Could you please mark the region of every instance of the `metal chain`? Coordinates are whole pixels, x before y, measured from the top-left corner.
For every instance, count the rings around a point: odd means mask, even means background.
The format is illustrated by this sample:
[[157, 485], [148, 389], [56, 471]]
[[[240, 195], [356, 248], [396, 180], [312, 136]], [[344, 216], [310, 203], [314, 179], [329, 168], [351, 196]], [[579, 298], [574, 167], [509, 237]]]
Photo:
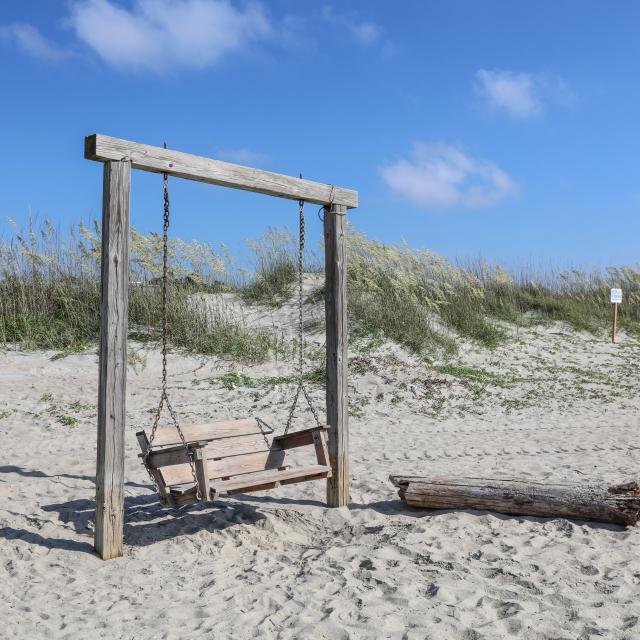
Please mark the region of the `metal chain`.
[[304, 385], [304, 335], [303, 312], [303, 259], [305, 244], [305, 234], [306, 236], [304, 209], [304, 201], [299, 199], [299, 240], [298, 263], [298, 340], [299, 344], [298, 349], [298, 384], [289, 413], [284, 432], [285, 436], [289, 431], [294, 417], [294, 413], [297, 405], [300, 394], [302, 392], [316, 422], [317, 426], [322, 426], [320, 422], [318, 414]]
[[[196, 497], [199, 502], [202, 498], [193, 459], [193, 453], [188, 444], [180, 426], [177, 417], [168, 397], [167, 390], [167, 351], [169, 327], [167, 307], [168, 255], [168, 234], [170, 222], [170, 206], [168, 186], [168, 174], [164, 172], [163, 177], [164, 207], [163, 234], [163, 262], [161, 296], [162, 338], [162, 362], [161, 397], [155, 415], [152, 429], [144, 461], [148, 469], [148, 460], [159, 423], [162, 410], [165, 405], [185, 449], [191, 470], [196, 489]], [[157, 490], [157, 485], [151, 473], [150, 475]]]

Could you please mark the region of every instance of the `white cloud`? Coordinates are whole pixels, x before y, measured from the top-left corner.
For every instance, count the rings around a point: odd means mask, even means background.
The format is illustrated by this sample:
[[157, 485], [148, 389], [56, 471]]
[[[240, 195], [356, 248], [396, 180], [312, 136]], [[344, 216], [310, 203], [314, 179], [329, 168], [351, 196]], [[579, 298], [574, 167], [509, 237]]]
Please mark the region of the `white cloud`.
[[266, 165], [270, 159], [268, 155], [248, 149], [243, 147], [244, 148], [230, 149], [218, 149], [218, 157], [223, 160], [233, 163], [250, 166], [258, 167]]
[[370, 45], [374, 45], [380, 40], [382, 33], [382, 29], [374, 23], [365, 21], [366, 22], [349, 23], [348, 27], [351, 32], [359, 43], [370, 46]]
[[51, 62], [57, 62], [67, 57], [69, 53], [44, 37], [36, 28], [31, 25], [18, 23], [0, 28], [0, 38], [14, 43], [23, 50], [33, 56]]
[[331, 5], [326, 5], [321, 12], [324, 19], [346, 30], [354, 39], [359, 44], [365, 46], [374, 46], [380, 44], [384, 47], [388, 44], [383, 38], [383, 29], [377, 24], [368, 20], [361, 20], [352, 15], [337, 13]]
[[161, 72], [167, 68], [186, 67], [202, 68], [217, 62], [226, 54], [243, 50], [247, 45], [269, 37], [273, 28], [260, 4], [251, 4], [242, 9], [237, 8], [228, 0], [135, 0], [129, 9], [110, 0], [84, 0], [72, 6], [70, 23], [78, 38], [92, 48], [106, 62], [118, 68], [146, 69]]
[[495, 164], [490, 161], [474, 158], [466, 154], [458, 147], [441, 143], [416, 142], [414, 146], [411, 160], [402, 159], [383, 168], [382, 175], [387, 184], [401, 197], [422, 208], [431, 209], [444, 209], [456, 206], [470, 208], [480, 208], [490, 206], [518, 193], [517, 186], [507, 174]]
[[573, 94], [565, 82], [559, 77], [546, 74], [533, 74], [496, 69], [492, 70], [481, 69], [476, 72], [476, 89], [491, 108], [506, 111], [511, 117], [524, 119], [534, 117], [543, 113], [546, 102], [552, 102], [567, 106], [573, 99]]

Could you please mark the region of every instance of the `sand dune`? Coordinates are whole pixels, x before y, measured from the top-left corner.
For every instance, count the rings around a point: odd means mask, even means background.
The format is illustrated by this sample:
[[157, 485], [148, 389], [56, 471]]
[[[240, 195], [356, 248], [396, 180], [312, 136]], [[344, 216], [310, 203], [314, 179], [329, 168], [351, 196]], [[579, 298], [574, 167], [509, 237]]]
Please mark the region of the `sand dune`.
[[[390, 345], [352, 353], [351, 508], [325, 509], [323, 482], [294, 485], [266, 493], [236, 497], [182, 511], [161, 508], [140, 463], [133, 431], [148, 423], [158, 390], [159, 352], [137, 346], [129, 373], [125, 557], [105, 563], [92, 554], [97, 366], [95, 350], [54, 360], [50, 352], [0, 354], [0, 553], [3, 561], [0, 588], [0, 637], [63, 639], [301, 638], [369, 638], [418, 639], [640, 637], [640, 534], [638, 529], [555, 519], [517, 518], [482, 512], [424, 512], [405, 509], [387, 479], [389, 473], [516, 475], [541, 479], [599, 479], [619, 481], [638, 476], [638, 383], [633, 373], [640, 345], [627, 336], [615, 347], [594, 338], [551, 327], [527, 332], [493, 353], [465, 347], [456, 366], [428, 365]], [[291, 385], [270, 383], [272, 377], [291, 373], [291, 362], [281, 362], [239, 369], [248, 377], [236, 383], [218, 378], [233, 366], [217, 360], [175, 354], [171, 361], [173, 403], [184, 421], [258, 414], [280, 426], [284, 422]], [[322, 388], [312, 390], [322, 407]]]

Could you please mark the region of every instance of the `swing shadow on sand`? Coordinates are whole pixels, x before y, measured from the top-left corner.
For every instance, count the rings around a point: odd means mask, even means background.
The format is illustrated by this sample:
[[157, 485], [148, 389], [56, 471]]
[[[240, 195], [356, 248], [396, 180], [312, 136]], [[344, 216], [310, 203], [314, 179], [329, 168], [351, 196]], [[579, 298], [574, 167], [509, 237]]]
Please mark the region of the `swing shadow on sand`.
[[[182, 508], [164, 507], [154, 492], [142, 495], [124, 496], [124, 539], [127, 546], [145, 546], [183, 535], [192, 535], [203, 529], [214, 533], [240, 524], [255, 525], [267, 519], [254, 505], [235, 502], [231, 504], [217, 501]], [[68, 538], [48, 537], [32, 530], [6, 526], [0, 528], [0, 537], [9, 540], [19, 540], [49, 549], [57, 549], [94, 554], [92, 539], [95, 523], [95, 512], [96, 504], [94, 499], [75, 499], [69, 501], [40, 506], [43, 512], [58, 514], [57, 522], [71, 526], [74, 532], [82, 536], [87, 541]], [[2, 466], [0, 473], [13, 473], [28, 477], [64, 477], [95, 482], [95, 478], [88, 476], [59, 475], [51, 476], [40, 471], [13, 466]], [[30, 514], [26, 518], [35, 527], [41, 529], [52, 521]], [[151, 489], [150, 485], [127, 481], [125, 487]]]

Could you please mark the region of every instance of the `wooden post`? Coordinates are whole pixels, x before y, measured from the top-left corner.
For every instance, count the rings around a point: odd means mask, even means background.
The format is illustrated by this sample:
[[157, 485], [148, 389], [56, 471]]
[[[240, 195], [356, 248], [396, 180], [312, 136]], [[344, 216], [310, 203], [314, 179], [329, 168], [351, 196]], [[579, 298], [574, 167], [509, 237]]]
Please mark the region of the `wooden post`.
[[328, 432], [328, 449], [332, 475], [327, 481], [327, 506], [336, 507], [347, 505], [349, 501], [348, 425], [347, 373], [348, 355], [346, 276], [345, 231], [346, 206], [333, 204], [324, 208], [325, 274], [326, 359], [326, 401]]
[[612, 343], [615, 343], [616, 339], [617, 327], [618, 305], [618, 303], [613, 303], [612, 316]]
[[97, 454], [95, 531], [94, 542], [95, 549], [103, 560], [121, 556], [123, 551], [124, 487], [124, 444], [128, 309], [128, 286], [129, 270], [128, 249], [131, 165], [129, 161], [107, 161], [104, 165], [102, 235], [101, 296]]

